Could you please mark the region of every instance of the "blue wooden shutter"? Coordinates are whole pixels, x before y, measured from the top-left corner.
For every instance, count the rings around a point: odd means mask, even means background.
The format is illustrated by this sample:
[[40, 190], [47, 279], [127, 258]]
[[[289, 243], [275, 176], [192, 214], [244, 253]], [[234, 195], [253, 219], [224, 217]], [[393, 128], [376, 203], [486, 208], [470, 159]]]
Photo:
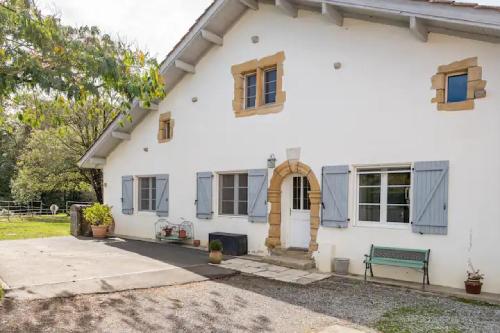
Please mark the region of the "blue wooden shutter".
[[412, 228], [413, 232], [424, 234], [438, 234], [443, 235], [447, 234], [448, 214], [448, 179], [449, 161], [433, 161], [429, 162], [414, 162], [413, 189], [413, 195], [411, 204], [412, 208]]
[[248, 170], [248, 218], [250, 222], [267, 222], [267, 201], [268, 169], [259, 169], [257, 170]]
[[122, 199], [121, 197], [122, 205], [122, 213], [125, 214], [129, 215], [133, 214], [134, 210], [133, 203], [133, 190], [134, 192], [133, 185], [133, 180], [134, 180], [133, 176], [123, 176], [122, 179]]
[[166, 217], [169, 213], [169, 175], [157, 175], [156, 178], [156, 214], [159, 216]]
[[342, 166], [327, 166], [323, 167], [322, 172], [322, 226], [332, 227], [347, 228], [349, 219], [348, 216], [348, 195], [349, 173], [349, 168], [346, 164]]
[[213, 214], [212, 205], [212, 182], [213, 176], [211, 172], [198, 172], [197, 175], [197, 188], [196, 211], [196, 216], [201, 219], [211, 219]]

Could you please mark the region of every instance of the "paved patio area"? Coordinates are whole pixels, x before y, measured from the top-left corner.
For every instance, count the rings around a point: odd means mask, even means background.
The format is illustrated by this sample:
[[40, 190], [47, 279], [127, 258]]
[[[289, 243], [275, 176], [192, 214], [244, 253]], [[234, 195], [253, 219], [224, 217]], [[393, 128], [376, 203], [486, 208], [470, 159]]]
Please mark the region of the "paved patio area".
[[233, 274], [233, 271], [208, 265], [208, 257], [206, 252], [170, 244], [161, 244], [113, 238], [104, 240], [86, 239], [79, 239], [72, 237], [55, 237], [51, 238], [7, 241], [0, 241], [0, 278], [8, 291], [7, 296], [25, 299], [46, 298], [62, 296], [164, 286], [205, 280], [218, 276]]
[[331, 274], [307, 271], [294, 269], [246, 259], [235, 258], [233, 259], [226, 260], [221, 263], [221, 267], [270, 279], [280, 281], [305, 285], [328, 278]]

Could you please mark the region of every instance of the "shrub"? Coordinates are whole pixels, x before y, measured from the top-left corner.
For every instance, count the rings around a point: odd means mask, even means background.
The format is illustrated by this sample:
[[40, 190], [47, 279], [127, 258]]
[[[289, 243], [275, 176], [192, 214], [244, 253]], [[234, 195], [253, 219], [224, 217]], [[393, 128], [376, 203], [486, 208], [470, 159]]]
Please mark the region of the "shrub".
[[0, 304], [3, 299], [4, 295], [4, 291], [2, 287], [0, 285]]
[[222, 243], [220, 240], [216, 239], [217, 240], [212, 240], [209, 244], [209, 250], [212, 251], [222, 251], [223, 248]]
[[111, 224], [113, 220], [111, 212], [111, 207], [100, 203], [96, 203], [91, 206], [84, 209], [83, 213], [85, 220], [87, 220], [89, 224], [96, 226], [107, 226]]

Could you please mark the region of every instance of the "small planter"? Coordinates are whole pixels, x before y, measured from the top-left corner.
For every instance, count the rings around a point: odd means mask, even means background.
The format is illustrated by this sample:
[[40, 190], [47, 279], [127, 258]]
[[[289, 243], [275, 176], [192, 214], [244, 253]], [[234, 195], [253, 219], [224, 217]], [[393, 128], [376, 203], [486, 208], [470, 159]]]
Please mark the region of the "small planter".
[[167, 237], [171, 236], [172, 232], [172, 228], [165, 228], [163, 231], [165, 237]]
[[220, 251], [210, 251], [209, 256], [209, 262], [213, 264], [220, 264], [222, 260], [222, 252]]
[[482, 283], [480, 280], [466, 280], [465, 282], [464, 280], [466, 293], [471, 294], [479, 294], [481, 293]]
[[193, 240], [193, 246], [195, 247], [199, 247], [200, 245], [200, 240]]
[[180, 229], [179, 232], [179, 238], [183, 239], [186, 238], [187, 238], [187, 234], [186, 230]]
[[91, 226], [93, 237], [96, 238], [106, 238], [107, 234], [108, 226], [104, 226], [100, 225], [99, 226], [93, 225]]

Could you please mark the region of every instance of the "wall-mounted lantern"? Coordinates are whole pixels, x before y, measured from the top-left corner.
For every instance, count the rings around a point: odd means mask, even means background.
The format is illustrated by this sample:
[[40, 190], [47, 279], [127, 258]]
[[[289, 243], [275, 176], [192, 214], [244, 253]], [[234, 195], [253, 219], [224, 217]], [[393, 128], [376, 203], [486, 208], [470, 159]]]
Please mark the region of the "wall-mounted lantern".
[[275, 168], [276, 164], [276, 158], [274, 154], [271, 154], [269, 158], [267, 160], [267, 167], [270, 168]]

